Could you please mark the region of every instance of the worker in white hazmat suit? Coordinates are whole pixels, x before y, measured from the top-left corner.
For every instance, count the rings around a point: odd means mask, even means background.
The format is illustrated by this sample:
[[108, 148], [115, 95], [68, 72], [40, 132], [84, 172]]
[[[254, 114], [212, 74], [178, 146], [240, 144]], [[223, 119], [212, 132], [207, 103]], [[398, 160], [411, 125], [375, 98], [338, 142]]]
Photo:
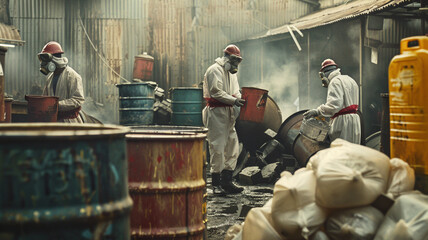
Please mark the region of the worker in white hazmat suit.
[[209, 67], [204, 75], [203, 86], [204, 97], [207, 101], [207, 105], [203, 111], [203, 121], [205, 126], [209, 129], [207, 137], [209, 144], [211, 172], [212, 174], [212, 184], [214, 193], [220, 192], [233, 193], [237, 193], [242, 192], [243, 188], [236, 186], [232, 181], [232, 175], [236, 165], [239, 152], [239, 144], [235, 127], [235, 121], [239, 114], [240, 108], [246, 102], [241, 97], [239, 86], [236, 74], [238, 70], [238, 66], [242, 59], [239, 48], [234, 45], [229, 45], [224, 50], [224, 56], [216, 59], [214, 64]]
[[43, 74], [47, 75], [47, 79], [43, 93], [43, 95], [50, 96], [56, 96], [59, 98], [58, 107], [58, 122], [79, 123], [83, 123], [81, 112], [81, 107], [84, 101], [84, 96], [82, 80], [81, 76], [77, 72], [67, 65], [69, 60], [65, 57], [62, 57], [63, 51], [59, 43], [52, 41], [46, 44], [38, 55], [40, 62], [40, 70]]
[[360, 118], [357, 113], [359, 100], [359, 89], [354, 79], [349, 76], [341, 74], [340, 69], [334, 61], [330, 59], [327, 59], [322, 62], [322, 66], [319, 72], [323, 87], [328, 87], [327, 99], [326, 103], [321, 105], [318, 108], [307, 111], [302, 115], [306, 118], [315, 117], [321, 115], [325, 117], [329, 117], [333, 120], [328, 134], [331, 141], [340, 138], [348, 141], [352, 143], [360, 144], [361, 138], [361, 127]]

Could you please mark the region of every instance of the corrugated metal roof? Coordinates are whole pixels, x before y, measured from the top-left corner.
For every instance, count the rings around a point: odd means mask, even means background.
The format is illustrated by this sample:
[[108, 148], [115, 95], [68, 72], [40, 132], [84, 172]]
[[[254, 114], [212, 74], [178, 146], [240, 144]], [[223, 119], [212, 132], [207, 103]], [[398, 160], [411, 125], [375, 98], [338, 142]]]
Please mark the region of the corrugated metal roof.
[[264, 34], [253, 37], [248, 39], [258, 39], [272, 36], [289, 32], [289, 25], [294, 25], [298, 30], [303, 30], [321, 26], [329, 24], [348, 19], [354, 18], [358, 16], [369, 14], [378, 11], [380, 11], [388, 7], [390, 7], [406, 2], [412, 2], [415, 0], [360, 0], [356, 1], [350, 2], [349, 3], [335, 7], [325, 9], [303, 17], [292, 21], [288, 24], [274, 29], [269, 30]]
[[17, 28], [13, 26], [4, 24], [5, 23], [0, 23], [0, 43], [10, 44], [17, 45], [22, 45], [25, 43], [21, 39], [19, 32]]

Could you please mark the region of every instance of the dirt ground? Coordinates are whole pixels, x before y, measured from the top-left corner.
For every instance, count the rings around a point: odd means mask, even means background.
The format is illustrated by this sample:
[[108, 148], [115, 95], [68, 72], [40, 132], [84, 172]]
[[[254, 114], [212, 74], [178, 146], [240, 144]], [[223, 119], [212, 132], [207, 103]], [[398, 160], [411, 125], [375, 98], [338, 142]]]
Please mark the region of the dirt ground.
[[212, 193], [211, 182], [211, 175], [208, 170], [207, 177], [207, 191], [208, 195], [207, 200], [207, 230], [208, 240], [223, 240], [228, 229], [228, 228], [236, 223], [242, 223], [245, 219], [245, 217], [250, 209], [254, 207], [261, 207], [273, 196], [273, 184], [259, 184], [255, 186], [242, 186], [245, 188], [243, 192], [239, 194], [219, 195]]

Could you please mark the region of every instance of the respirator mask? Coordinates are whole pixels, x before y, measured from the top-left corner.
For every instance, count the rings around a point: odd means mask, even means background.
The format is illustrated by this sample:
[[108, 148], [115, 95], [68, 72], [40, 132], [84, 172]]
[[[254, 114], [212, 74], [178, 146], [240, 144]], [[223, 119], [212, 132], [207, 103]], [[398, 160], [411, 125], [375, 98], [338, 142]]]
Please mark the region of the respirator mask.
[[232, 74], [234, 74], [238, 72], [238, 66], [241, 62], [242, 60], [243, 59], [238, 57], [232, 56], [228, 56], [228, 60], [225, 64], [225, 69], [228, 71]]
[[328, 75], [327, 75], [323, 72], [319, 72], [319, 77], [320, 77], [322, 82], [322, 86], [326, 88], [328, 87], [329, 83]]
[[45, 75], [49, 74], [49, 72], [54, 72], [56, 69], [56, 64], [53, 62], [52, 61], [53, 57], [52, 54], [48, 53], [39, 53], [38, 56], [40, 63], [40, 72], [44, 74]]

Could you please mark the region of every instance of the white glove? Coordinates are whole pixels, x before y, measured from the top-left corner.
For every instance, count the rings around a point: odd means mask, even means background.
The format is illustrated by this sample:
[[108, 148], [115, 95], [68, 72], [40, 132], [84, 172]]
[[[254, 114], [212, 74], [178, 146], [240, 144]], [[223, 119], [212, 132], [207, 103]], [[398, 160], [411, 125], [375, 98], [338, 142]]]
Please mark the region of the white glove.
[[316, 109], [312, 109], [310, 110], [309, 110], [303, 114], [303, 117], [306, 119], [312, 118], [320, 115], [319, 111]]
[[243, 99], [238, 98], [236, 99], [234, 104], [239, 107], [242, 107], [246, 101]]

